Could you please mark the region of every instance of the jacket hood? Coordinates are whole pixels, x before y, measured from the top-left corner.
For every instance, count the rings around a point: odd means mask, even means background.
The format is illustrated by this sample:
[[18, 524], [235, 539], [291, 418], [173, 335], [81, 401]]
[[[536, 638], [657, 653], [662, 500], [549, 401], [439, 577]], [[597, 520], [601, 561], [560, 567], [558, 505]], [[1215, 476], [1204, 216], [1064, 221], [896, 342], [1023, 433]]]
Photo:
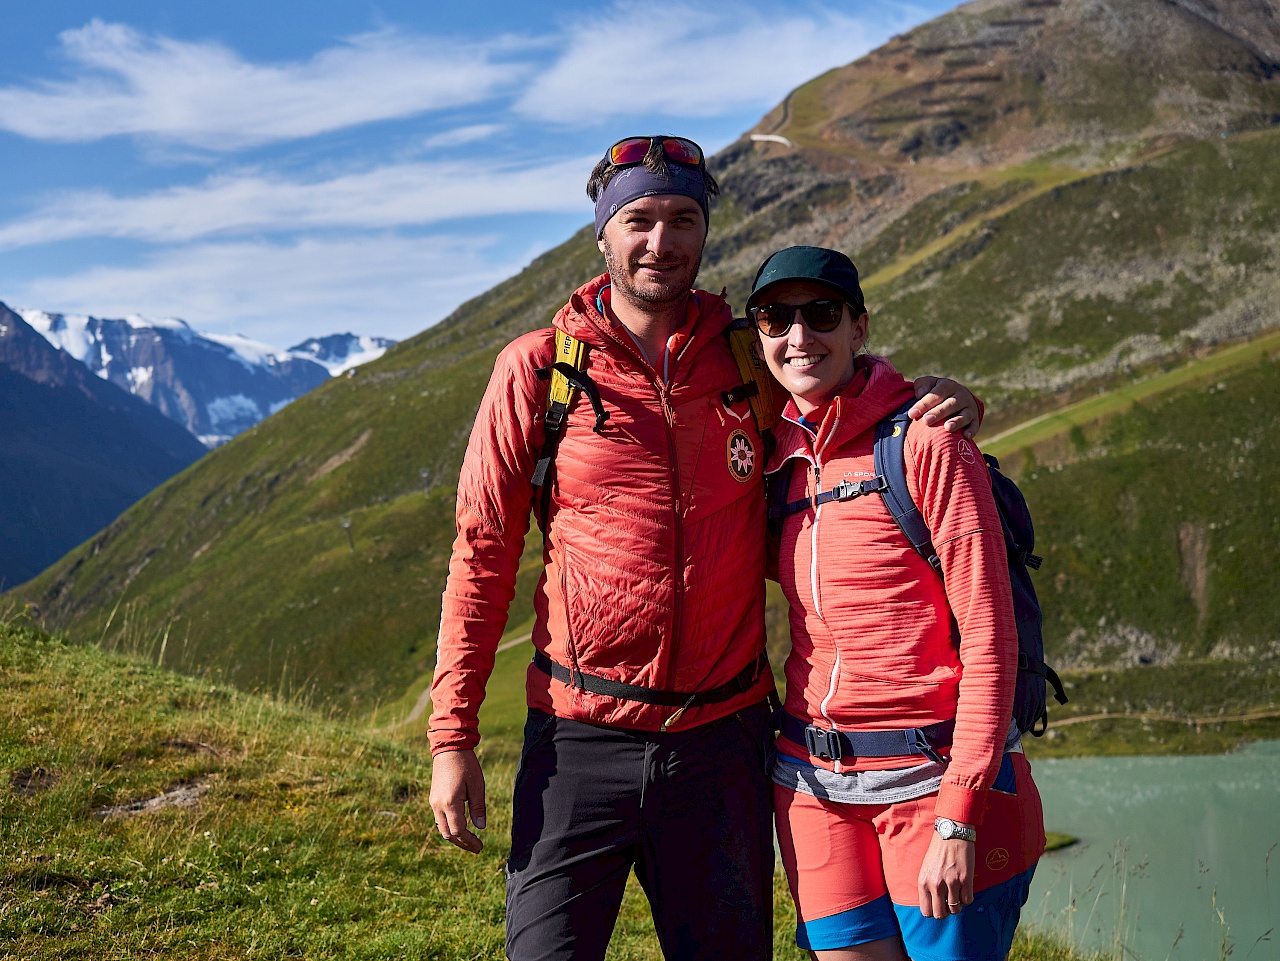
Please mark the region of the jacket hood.
[[855, 373], [852, 379], [825, 408], [816, 438], [810, 444], [810, 435], [799, 423], [799, 412], [793, 400], [788, 400], [776, 432], [777, 445], [766, 472], [776, 471], [787, 459], [799, 455], [807, 455], [812, 451], [820, 453], [834, 452], [838, 447], [869, 430], [907, 401], [914, 398], [914, 387], [886, 359], [871, 355], [864, 355], [855, 359]]
[[[597, 306], [602, 289], [612, 283], [607, 271], [577, 289], [557, 314], [553, 322], [554, 326], [568, 334], [594, 347], [606, 348], [620, 344], [630, 351], [635, 352], [632, 340], [623, 326], [601, 313]], [[685, 323], [680, 332], [688, 338], [679, 353], [691, 357], [703, 343], [720, 334], [732, 323], [732, 312], [727, 303], [725, 293], [715, 295], [704, 290], [692, 289]]]

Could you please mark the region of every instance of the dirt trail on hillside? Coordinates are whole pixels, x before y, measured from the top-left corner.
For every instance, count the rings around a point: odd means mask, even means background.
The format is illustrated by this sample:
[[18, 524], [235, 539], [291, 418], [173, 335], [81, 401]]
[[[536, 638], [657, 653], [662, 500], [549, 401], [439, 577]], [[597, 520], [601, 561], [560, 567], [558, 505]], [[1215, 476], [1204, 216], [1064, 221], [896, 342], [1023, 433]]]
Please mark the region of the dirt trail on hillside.
[[[431, 688], [429, 684], [419, 696], [413, 708], [407, 716], [402, 720], [377, 730], [385, 731], [404, 726], [416, 722], [426, 713], [431, 704]], [[511, 649], [531, 640], [531, 633], [527, 633], [508, 641], [504, 642], [498, 646], [495, 653], [500, 653]]]

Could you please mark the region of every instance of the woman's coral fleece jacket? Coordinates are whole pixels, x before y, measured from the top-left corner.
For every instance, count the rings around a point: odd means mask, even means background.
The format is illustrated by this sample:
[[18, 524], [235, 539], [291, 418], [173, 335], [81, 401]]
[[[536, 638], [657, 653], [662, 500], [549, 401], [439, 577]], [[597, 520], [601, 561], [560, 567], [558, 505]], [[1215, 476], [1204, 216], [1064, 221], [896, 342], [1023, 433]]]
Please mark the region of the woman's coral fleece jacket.
[[[790, 626], [793, 650], [786, 664], [788, 712], [818, 726], [846, 730], [900, 729], [956, 719], [950, 764], [940, 789], [936, 814], [965, 822], [980, 823], [987, 793], [998, 770], [1010, 721], [1017, 659], [1017, 642], [1003, 534], [985, 463], [975, 445], [963, 437], [916, 422], [908, 430], [905, 447], [908, 486], [931, 532], [942, 566], [941, 579], [903, 536], [878, 495], [863, 496], [791, 515], [782, 529], [778, 576], [791, 607]], [[797, 500], [847, 480], [854, 483], [874, 477], [873, 450], [876, 423], [912, 397], [912, 387], [883, 359], [861, 358], [853, 381], [824, 409], [816, 438], [796, 423], [797, 410], [789, 406], [769, 471], [796, 457], [787, 500]], [[860, 759], [842, 770], [901, 767], [920, 763], [920, 758]], [[781, 739], [781, 750], [809, 759], [805, 751]], [[960, 639], [957, 646], [951, 631], [953, 614]], [[839, 763], [815, 761], [838, 771]]]

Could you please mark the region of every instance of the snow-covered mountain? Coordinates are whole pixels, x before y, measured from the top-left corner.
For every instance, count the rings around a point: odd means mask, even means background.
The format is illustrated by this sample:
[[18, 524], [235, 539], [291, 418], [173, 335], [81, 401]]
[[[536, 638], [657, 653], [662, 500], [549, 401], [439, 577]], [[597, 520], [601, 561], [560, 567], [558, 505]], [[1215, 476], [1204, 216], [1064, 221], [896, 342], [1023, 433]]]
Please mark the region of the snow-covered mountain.
[[142, 400], [97, 377], [68, 353], [56, 348], [0, 302], [0, 589], [20, 584], [107, 524], [137, 499], [205, 454], [204, 448], [188, 432]]
[[397, 342], [388, 338], [348, 333], [341, 333], [318, 338], [311, 338], [290, 348], [288, 352], [291, 356], [310, 359], [326, 367], [332, 376], [336, 376], [349, 369], [376, 359]]
[[149, 320], [135, 315], [116, 320], [19, 308], [16, 312], [51, 343], [86, 365], [92, 372], [157, 407], [165, 415], [184, 426], [207, 447], [215, 447], [278, 410], [338, 372], [380, 356], [393, 341], [345, 334], [305, 341], [296, 352], [283, 351], [247, 338], [199, 332], [180, 319]]

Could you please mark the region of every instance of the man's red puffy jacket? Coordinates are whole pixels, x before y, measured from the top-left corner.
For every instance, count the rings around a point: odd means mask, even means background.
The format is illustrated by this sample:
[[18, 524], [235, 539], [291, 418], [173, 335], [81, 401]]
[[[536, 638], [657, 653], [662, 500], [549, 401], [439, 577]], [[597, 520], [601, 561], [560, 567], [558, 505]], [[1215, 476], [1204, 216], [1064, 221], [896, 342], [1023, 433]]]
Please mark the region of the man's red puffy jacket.
[[[576, 291], [553, 324], [589, 346], [587, 372], [596, 384], [610, 418], [598, 434], [589, 401], [579, 392], [567, 419], [558, 452], [544, 549], [545, 571], [536, 589], [533, 645], [560, 664], [592, 675], [666, 691], [691, 692], [719, 687], [743, 671], [765, 649], [763, 445], [746, 401], [726, 406], [721, 394], [742, 382], [724, 333], [733, 316], [723, 298], [694, 290], [687, 321], [673, 340], [667, 381], [643, 359], [626, 330], [597, 310], [597, 296], [610, 279], [605, 274]], [[459, 481], [455, 540], [443, 602], [429, 735], [433, 752], [470, 748], [478, 742], [477, 714], [506, 622], [534, 494], [530, 481], [542, 446], [548, 384], [535, 373], [553, 360], [554, 332], [548, 329], [521, 336], [500, 354], [472, 430]], [[603, 696], [566, 686], [531, 665], [525, 686], [529, 705], [568, 718], [641, 730], [658, 730], [676, 709]], [[669, 725], [671, 730], [688, 729], [760, 701], [772, 690], [772, 676], [765, 670], [749, 690], [724, 702], [692, 708]]]

